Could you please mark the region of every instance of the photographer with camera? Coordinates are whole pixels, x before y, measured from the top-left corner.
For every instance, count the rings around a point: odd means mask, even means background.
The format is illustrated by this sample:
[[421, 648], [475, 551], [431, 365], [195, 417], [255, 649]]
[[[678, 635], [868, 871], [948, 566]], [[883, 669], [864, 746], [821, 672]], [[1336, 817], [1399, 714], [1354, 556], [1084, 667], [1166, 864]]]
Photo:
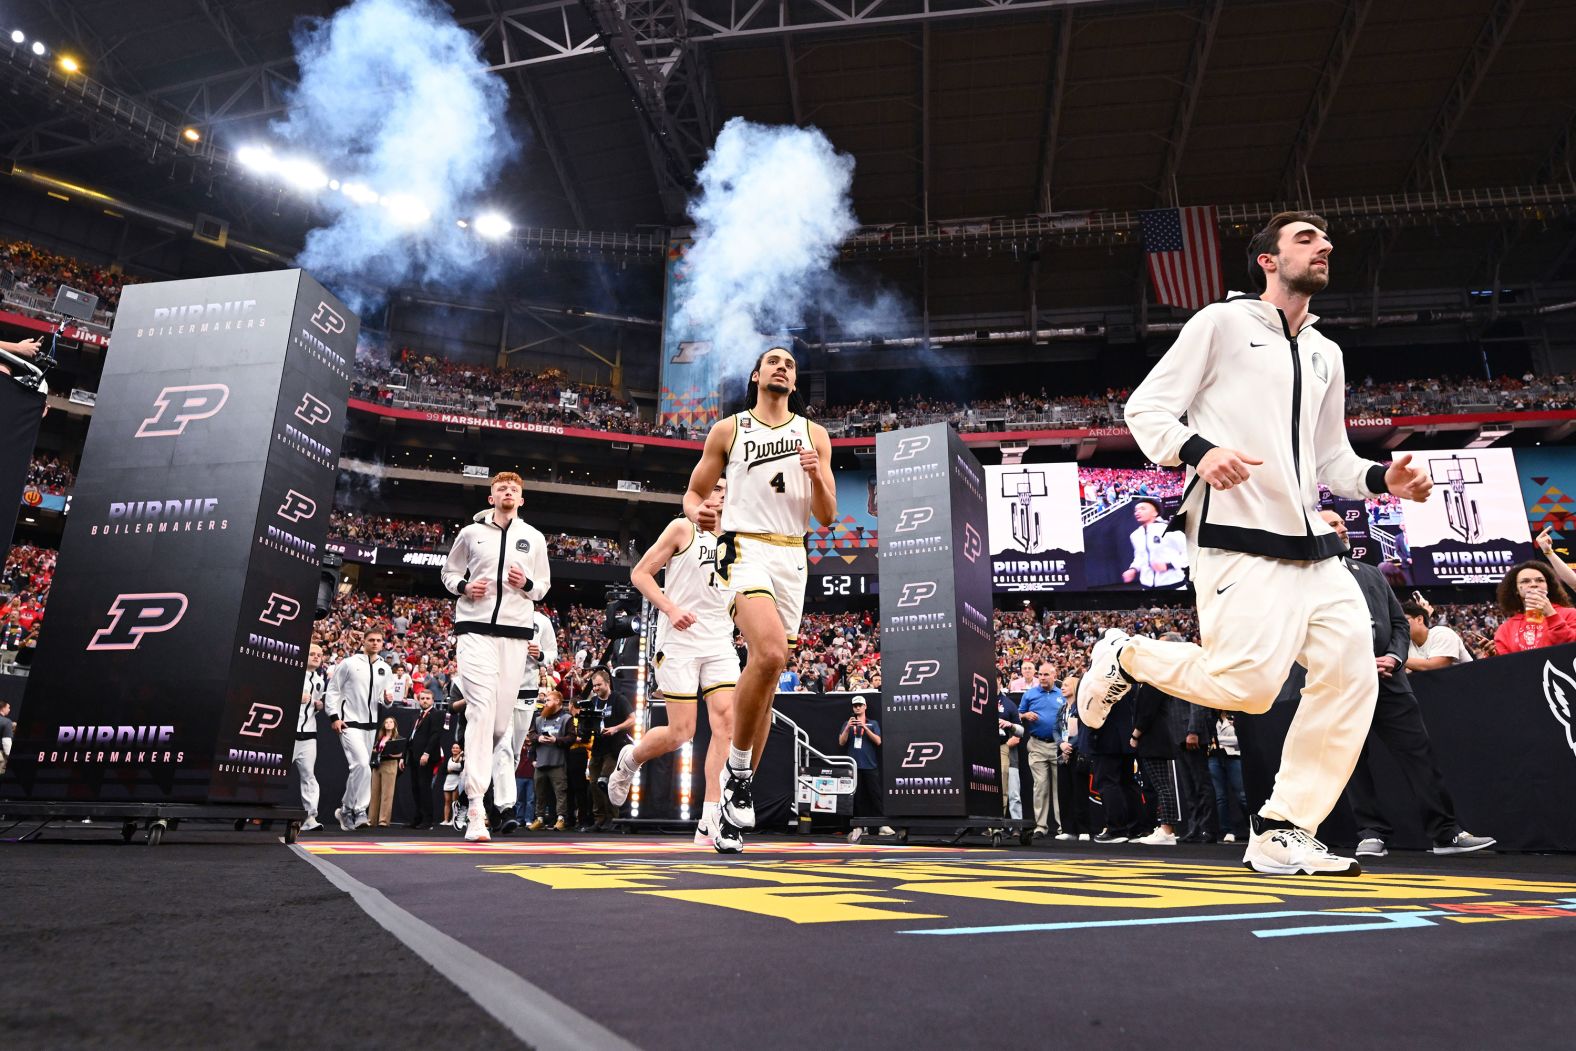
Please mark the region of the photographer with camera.
[[596, 822], [588, 831], [604, 832], [618, 815], [618, 808], [613, 806], [608, 795], [608, 781], [616, 766], [618, 755], [630, 741], [629, 733], [635, 724], [633, 708], [621, 693], [614, 693], [611, 673], [606, 668], [598, 668], [592, 673], [590, 694], [582, 704], [582, 714], [589, 722], [591, 748], [587, 776], [590, 786], [590, 800]]
[[[867, 703], [864, 696], [855, 696], [852, 700], [852, 714], [839, 733], [839, 744], [855, 762], [857, 779], [853, 803], [854, 817], [883, 816], [879, 751], [882, 741], [879, 721], [867, 719], [866, 711]], [[892, 828], [883, 825], [877, 831], [878, 835], [894, 835]]]

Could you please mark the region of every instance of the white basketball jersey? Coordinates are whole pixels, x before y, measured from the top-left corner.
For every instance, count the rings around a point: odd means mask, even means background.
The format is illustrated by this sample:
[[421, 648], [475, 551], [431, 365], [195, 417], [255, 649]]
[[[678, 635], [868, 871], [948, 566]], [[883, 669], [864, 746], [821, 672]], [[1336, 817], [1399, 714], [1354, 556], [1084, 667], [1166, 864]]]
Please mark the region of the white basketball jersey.
[[806, 533], [811, 509], [812, 480], [799, 464], [800, 449], [813, 447], [807, 420], [796, 414], [778, 428], [765, 425], [748, 410], [734, 416], [736, 429], [726, 468], [727, 489], [721, 523], [724, 532], [775, 534], [786, 536], [802, 536]]
[[690, 544], [671, 558], [665, 570], [663, 592], [678, 606], [695, 614], [697, 621], [682, 631], [674, 629], [666, 615], [658, 614], [656, 647], [665, 657], [686, 656], [712, 656], [733, 653], [733, 623], [727, 611], [728, 595], [713, 583], [717, 542], [716, 535], [699, 529], [683, 518], [692, 531]]

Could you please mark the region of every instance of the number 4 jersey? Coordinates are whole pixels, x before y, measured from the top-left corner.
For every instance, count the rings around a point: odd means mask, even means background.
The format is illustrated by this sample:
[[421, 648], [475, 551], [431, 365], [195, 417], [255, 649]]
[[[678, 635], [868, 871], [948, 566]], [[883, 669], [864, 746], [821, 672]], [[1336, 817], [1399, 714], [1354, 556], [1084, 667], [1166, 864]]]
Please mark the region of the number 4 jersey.
[[795, 414], [777, 428], [765, 425], [748, 410], [735, 415], [735, 432], [726, 467], [727, 491], [722, 514], [722, 531], [729, 532], [803, 538], [807, 528], [811, 505], [812, 481], [798, 462], [801, 449], [813, 447], [807, 419]]

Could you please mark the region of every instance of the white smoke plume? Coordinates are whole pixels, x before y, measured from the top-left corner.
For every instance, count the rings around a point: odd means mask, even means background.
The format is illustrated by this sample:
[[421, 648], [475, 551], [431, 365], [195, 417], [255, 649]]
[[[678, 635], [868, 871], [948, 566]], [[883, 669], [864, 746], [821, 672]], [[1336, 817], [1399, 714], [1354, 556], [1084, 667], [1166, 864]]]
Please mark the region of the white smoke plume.
[[[311, 231], [296, 262], [332, 286], [359, 313], [376, 306], [388, 289], [406, 282], [451, 284], [477, 278], [487, 246], [472, 230], [458, 228], [456, 219], [473, 214], [505, 163], [518, 153], [518, 144], [506, 120], [508, 93], [504, 82], [487, 71], [475, 38], [456, 24], [447, 8], [431, 0], [358, 0], [326, 20], [303, 20], [294, 36], [301, 82], [289, 101], [288, 117], [273, 129], [343, 185], [322, 191], [321, 200], [334, 216], [332, 224]], [[357, 203], [371, 195], [386, 198], [382, 203]]]
[[832, 272], [840, 244], [859, 227], [849, 199], [855, 160], [837, 151], [819, 129], [788, 126], [763, 126], [737, 117], [726, 122], [697, 178], [699, 190], [689, 209], [696, 226], [693, 243], [686, 255], [684, 279], [675, 286], [674, 327], [688, 339], [710, 342], [720, 377], [747, 376], [757, 357], [791, 328], [802, 326], [818, 313], [831, 317], [843, 331], [864, 334], [897, 316], [898, 308], [888, 297], [864, 298]]

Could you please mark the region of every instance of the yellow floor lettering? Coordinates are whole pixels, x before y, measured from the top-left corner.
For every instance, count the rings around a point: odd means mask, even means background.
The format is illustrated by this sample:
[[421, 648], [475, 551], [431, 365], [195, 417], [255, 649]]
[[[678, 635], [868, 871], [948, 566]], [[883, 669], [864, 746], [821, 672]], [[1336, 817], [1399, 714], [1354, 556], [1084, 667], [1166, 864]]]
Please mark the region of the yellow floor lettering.
[[853, 891], [802, 887], [744, 887], [686, 890], [638, 891], [642, 894], [726, 908], [787, 920], [797, 924], [933, 919], [945, 918], [941, 915], [867, 906], [888, 906], [909, 904], [903, 899]]
[[1228, 905], [1273, 904], [1280, 900], [1270, 895], [1245, 891], [1195, 890], [1185, 885], [1156, 883], [1146, 885], [1105, 880], [1065, 881], [1000, 878], [958, 882], [912, 882], [899, 885], [893, 889], [900, 893], [931, 894], [1019, 904], [1151, 909], [1166, 909]]
[[479, 866], [485, 872], [513, 875], [558, 890], [614, 889], [637, 890], [661, 885], [672, 878], [666, 871], [655, 866], [609, 866], [597, 864], [578, 865], [515, 865]]

